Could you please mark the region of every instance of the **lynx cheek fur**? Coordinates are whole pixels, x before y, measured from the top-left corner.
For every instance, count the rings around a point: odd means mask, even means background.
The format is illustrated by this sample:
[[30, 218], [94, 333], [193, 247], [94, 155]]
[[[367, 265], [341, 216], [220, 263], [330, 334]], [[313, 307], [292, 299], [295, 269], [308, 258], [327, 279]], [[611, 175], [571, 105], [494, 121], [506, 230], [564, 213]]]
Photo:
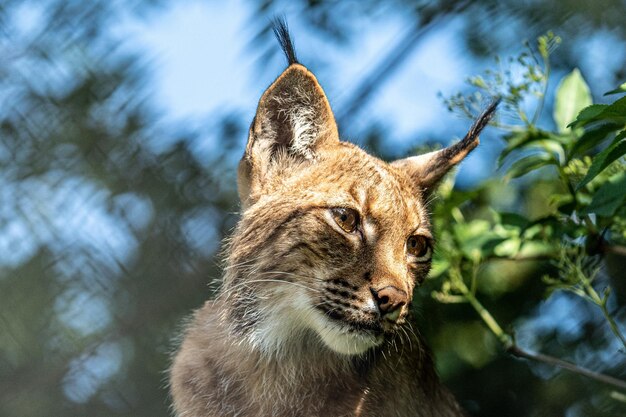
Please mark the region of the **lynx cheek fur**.
[[275, 30], [290, 64], [261, 97], [238, 173], [238, 184], [243, 213], [229, 245], [228, 260], [220, 293], [196, 312], [171, 369], [171, 390], [176, 414], [180, 417], [245, 416], [411, 416], [440, 417], [465, 415], [451, 394], [439, 383], [429, 351], [408, 317], [410, 301], [414, 288], [425, 279], [431, 265], [432, 233], [425, 201], [443, 175], [464, 158], [478, 143], [478, 135], [495, 110], [495, 102], [477, 121], [463, 140], [448, 148], [388, 164], [339, 139], [331, 107], [315, 77], [297, 61], [284, 23], [278, 22]]

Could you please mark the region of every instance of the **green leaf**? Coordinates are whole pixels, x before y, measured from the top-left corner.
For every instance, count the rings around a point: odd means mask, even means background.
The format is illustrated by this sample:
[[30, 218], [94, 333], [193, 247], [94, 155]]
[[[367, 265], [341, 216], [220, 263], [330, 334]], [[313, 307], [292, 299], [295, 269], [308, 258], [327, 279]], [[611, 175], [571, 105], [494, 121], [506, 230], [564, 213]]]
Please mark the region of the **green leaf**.
[[609, 134], [621, 129], [623, 125], [618, 124], [611, 122], [603, 123], [586, 128], [584, 133], [573, 145], [569, 153], [569, 157], [571, 158], [575, 156], [582, 155], [590, 149], [602, 143], [606, 139]]
[[587, 125], [594, 122], [612, 122], [623, 126], [626, 122], [626, 97], [622, 97], [609, 105], [592, 105], [582, 110], [575, 121], [568, 126], [574, 128]]
[[626, 93], [626, 83], [623, 83], [615, 89], [607, 92], [604, 95], [604, 96], [616, 94]]
[[493, 254], [498, 245], [504, 242], [509, 240], [509, 237], [494, 237], [484, 241], [480, 248], [481, 255], [483, 259], [488, 257]]
[[499, 257], [514, 257], [518, 253], [520, 248], [522, 244], [522, 240], [518, 237], [511, 237], [501, 243], [494, 248], [493, 251], [494, 254]]
[[435, 257], [433, 260], [432, 267], [428, 277], [432, 279], [440, 276], [447, 272], [450, 268], [450, 264], [448, 260], [444, 258]]
[[626, 172], [621, 172], [614, 175], [596, 191], [590, 204], [581, 211], [581, 214], [585, 214], [594, 213], [599, 216], [607, 217], [611, 217], [624, 202], [626, 198]]
[[538, 235], [559, 236], [565, 234], [567, 225], [561, 220], [561, 218], [554, 215], [548, 215], [532, 221], [523, 231], [525, 238], [531, 238]]
[[543, 150], [552, 154], [556, 160], [560, 163], [565, 160], [565, 152], [562, 144], [558, 141], [551, 138], [549, 139], [540, 140], [530, 146], [530, 148], [538, 148]]
[[589, 88], [578, 69], [574, 69], [572, 72], [563, 78], [557, 87], [553, 117], [559, 132], [563, 132], [567, 131], [568, 125], [572, 120], [574, 120], [581, 110], [592, 104], [592, 98]]
[[453, 230], [460, 247], [462, 253], [469, 259], [478, 261], [482, 255], [483, 251], [483, 246], [493, 239], [498, 239], [499, 237], [493, 232], [492, 227], [488, 221], [476, 219], [471, 221], [472, 222], [455, 224]]
[[544, 166], [551, 165], [557, 165], [557, 162], [552, 155], [544, 153], [539, 153], [530, 155], [519, 160], [512, 164], [508, 170], [506, 176], [509, 179], [517, 178]]
[[578, 127], [582, 125], [591, 120], [593, 120], [605, 110], [610, 105], [602, 104], [593, 104], [581, 110], [581, 111], [577, 116], [576, 120], [570, 123], [567, 127], [573, 128]]
[[576, 209], [577, 203], [576, 201], [572, 199], [571, 201], [565, 202], [559, 205], [557, 208], [558, 211], [568, 216], [572, 214], [575, 209]]
[[527, 240], [523, 242], [523, 243], [518, 253], [518, 256], [523, 257], [532, 257], [549, 256], [553, 256], [555, 251], [554, 245], [552, 242], [532, 240]]
[[555, 206], [559, 212], [564, 214], [569, 215], [575, 210], [577, 203], [575, 199], [573, 198], [571, 194], [557, 194], [552, 195], [549, 199], [550, 206]]
[[507, 156], [509, 156], [511, 152], [521, 149], [537, 141], [549, 138], [550, 134], [541, 130], [531, 129], [533, 130], [526, 130], [513, 132], [505, 137], [507, 144], [506, 148], [501, 153], [498, 159], [498, 169], [501, 168], [505, 161]]
[[608, 166], [626, 153], [626, 131], [622, 131], [616, 136], [611, 144], [605, 149], [594, 157], [591, 165], [586, 175], [577, 186], [576, 190], [579, 190], [592, 180]]
[[508, 212], [500, 212], [498, 214], [500, 221], [503, 225], [508, 225], [517, 227], [520, 229], [524, 229], [529, 225], [530, 221], [525, 217], [516, 213]]

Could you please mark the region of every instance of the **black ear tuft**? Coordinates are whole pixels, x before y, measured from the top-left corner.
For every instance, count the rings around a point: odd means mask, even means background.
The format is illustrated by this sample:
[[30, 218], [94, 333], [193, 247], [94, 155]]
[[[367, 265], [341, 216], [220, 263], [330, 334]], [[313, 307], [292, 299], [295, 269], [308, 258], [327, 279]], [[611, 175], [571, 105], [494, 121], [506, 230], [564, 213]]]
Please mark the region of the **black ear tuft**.
[[493, 117], [501, 100], [498, 96], [477, 119], [472, 125], [468, 132], [462, 140], [452, 145], [441, 150], [392, 162], [392, 166], [407, 173], [419, 185], [422, 190], [422, 196], [426, 197], [430, 194], [446, 173], [465, 158], [479, 143], [479, 135]]
[[273, 23], [272, 25], [274, 33], [281, 46], [286, 56], [288, 63], [288, 65], [297, 64], [299, 63], [297, 59], [295, 51], [292, 40], [291, 40], [286, 21], [284, 17], [277, 17], [273, 19]]
[[473, 141], [487, 125], [494, 115], [497, 108], [501, 101], [501, 97], [496, 97], [490, 104], [486, 110], [481, 113], [481, 114], [475, 121], [466, 135], [464, 139], [465, 140], [469, 139]]
[[497, 108], [501, 101], [501, 97], [495, 97], [486, 110], [483, 111], [474, 122], [465, 136], [462, 140], [454, 145], [442, 150], [441, 158], [446, 159], [452, 159], [465, 149], [469, 148], [471, 151], [478, 143], [478, 137], [481, 132], [488, 124], [495, 114]]

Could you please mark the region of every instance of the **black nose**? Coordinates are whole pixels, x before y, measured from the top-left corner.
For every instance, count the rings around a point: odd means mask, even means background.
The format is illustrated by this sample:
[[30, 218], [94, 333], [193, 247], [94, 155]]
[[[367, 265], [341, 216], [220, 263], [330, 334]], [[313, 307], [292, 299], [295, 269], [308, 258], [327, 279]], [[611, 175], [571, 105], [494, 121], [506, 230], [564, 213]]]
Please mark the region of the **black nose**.
[[395, 321], [399, 318], [399, 314], [393, 314], [400, 311], [402, 306], [408, 303], [408, 294], [404, 291], [394, 286], [388, 286], [378, 290], [371, 289], [382, 316], [383, 315]]

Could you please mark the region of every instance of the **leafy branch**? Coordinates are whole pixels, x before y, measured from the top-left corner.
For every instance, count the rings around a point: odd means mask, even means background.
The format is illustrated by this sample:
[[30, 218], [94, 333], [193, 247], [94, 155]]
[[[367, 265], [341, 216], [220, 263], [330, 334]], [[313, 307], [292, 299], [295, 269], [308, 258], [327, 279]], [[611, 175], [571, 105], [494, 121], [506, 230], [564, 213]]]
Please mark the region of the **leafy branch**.
[[[523, 177], [521, 186], [528, 186], [539, 171], [555, 185], [544, 215], [531, 219], [520, 213], [500, 212], [495, 210], [472, 217], [464, 214], [460, 207], [473, 202], [492, 184], [482, 184], [473, 192], [453, 192], [452, 182], [445, 183], [441, 190], [442, 203], [437, 208], [436, 219], [452, 219], [443, 230], [433, 269], [433, 278], [443, 277], [441, 288], [433, 293], [433, 297], [443, 303], [469, 303], [508, 353], [515, 356], [556, 366], [626, 390], [626, 381], [615, 378], [545, 354], [526, 351], [516, 344], [513, 334], [507, 333], [480, 302], [477, 295], [480, 268], [495, 260], [542, 263], [552, 266], [552, 272], [543, 277], [548, 296], [556, 291], [566, 291], [581, 297], [599, 308], [611, 332], [620, 342], [626, 353], [626, 339], [608, 306], [613, 292], [609, 285], [598, 291], [600, 273], [609, 274], [604, 265], [607, 256], [626, 257], [626, 167], [626, 96], [607, 104], [593, 104], [590, 90], [577, 68], [561, 79], [556, 92], [553, 117], [554, 130], [537, 126], [544, 106], [550, 71], [549, 56], [562, 40], [551, 33], [539, 38], [535, 51], [528, 45], [522, 54], [507, 61], [508, 69], [488, 70], [482, 75], [468, 78], [468, 83], [477, 90], [469, 95], [457, 94], [443, 101], [450, 110], [471, 118], [489, 97], [502, 97], [505, 110], [503, 117], [492, 125], [504, 130], [505, 146], [498, 160], [498, 168], [506, 171], [504, 177], [507, 182]], [[535, 98], [535, 109], [529, 117], [527, 96]], [[606, 95], [626, 93], [622, 85]]]
[[[475, 275], [472, 276], [472, 288], [468, 287], [465, 283], [459, 268], [454, 268], [450, 270], [450, 280], [446, 281], [447, 285], [443, 292], [433, 292], [433, 297], [439, 301], [445, 303], [469, 303], [481, 318], [485, 324], [498, 340], [505, 351], [514, 356], [539, 362], [558, 367], [582, 375], [623, 390], [626, 390], [626, 381], [598, 372], [589, 369], [559, 358], [541, 353], [531, 352], [522, 348], [516, 344], [514, 336], [504, 331], [500, 325], [490, 312], [482, 305], [476, 296], [475, 285]], [[620, 338], [623, 338], [617, 329], [616, 331]], [[451, 291], [457, 293], [452, 295]], [[593, 294], [597, 295], [594, 290]], [[605, 302], [601, 303], [606, 306]], [[607, 294], [604, 299], [609, 295]]]

